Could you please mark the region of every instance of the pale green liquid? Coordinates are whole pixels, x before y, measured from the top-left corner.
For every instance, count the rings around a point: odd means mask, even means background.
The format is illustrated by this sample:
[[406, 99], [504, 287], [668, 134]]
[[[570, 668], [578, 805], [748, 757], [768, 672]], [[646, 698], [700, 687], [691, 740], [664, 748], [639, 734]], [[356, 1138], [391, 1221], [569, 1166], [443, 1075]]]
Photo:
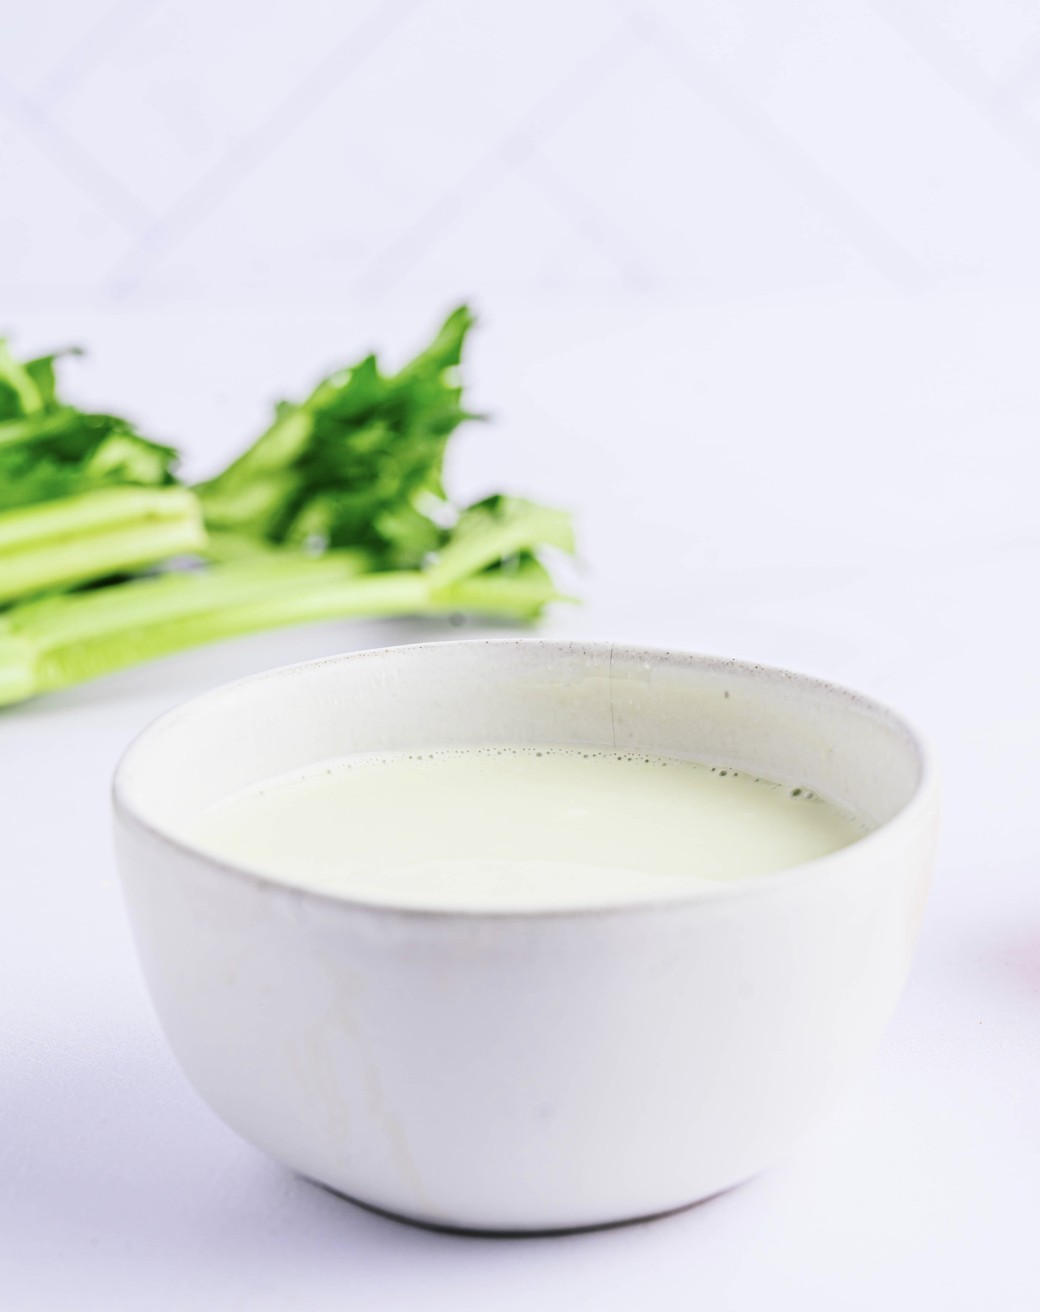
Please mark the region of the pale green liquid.
[[772, 872], [826, 855], [863, 837], [871, 826], [801, 787], [780, 784], [728, 768], [598, 748], [547, 745], [450, 749], [328, 761], [299, 774], [272, 780], [225, 800], [196, 819], [187, 837], [199, 846], [234, 863], [310, 889], [359, 900], [423, 908], [528, 909], [607, 905], [677, 896]]

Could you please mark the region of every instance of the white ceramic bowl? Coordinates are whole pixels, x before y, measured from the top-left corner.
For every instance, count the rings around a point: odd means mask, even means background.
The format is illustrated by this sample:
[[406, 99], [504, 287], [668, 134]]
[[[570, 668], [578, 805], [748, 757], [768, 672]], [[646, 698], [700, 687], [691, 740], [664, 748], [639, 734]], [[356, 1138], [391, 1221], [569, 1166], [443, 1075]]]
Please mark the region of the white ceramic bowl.
[[[822, 1115], [871, 1052], [890, 1015], [909, 967], [932, 863], [939, 803], [937, 778], [918, 736], [890, 710], [853, 692], [789, 672], [689, 654], [602, 644], [509, 640], [435, 644], [353, 654], [277, 670], [213, 691], [164, 716], [129, 747], [116, 776], [117, 846], [130, 915], [148, 985], [167, 1036], [191, 1082], [228, 1125], [290, 1167], [367, 1205], [434, 1226], [502, 1232], [548, 1231], [614, 1223], [679, 1208], [728, 1188], [771, 1164]], [[177, 836], [200, 809], [253, 782], [332, 756], [389, 749], [524, 741], [602, 744], [722, 763], [811, 787], [872, 816], [881, 827], [850, 847], [801, 866], [663, 903], [523, 913], [406, 910], [311, 893], [207, 856]]]

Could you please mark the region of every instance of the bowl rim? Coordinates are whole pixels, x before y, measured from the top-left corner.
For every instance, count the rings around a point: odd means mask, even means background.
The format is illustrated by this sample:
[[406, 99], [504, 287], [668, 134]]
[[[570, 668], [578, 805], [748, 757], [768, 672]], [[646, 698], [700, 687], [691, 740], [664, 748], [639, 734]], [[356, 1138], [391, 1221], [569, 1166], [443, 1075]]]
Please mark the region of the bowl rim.
[[[135, 735], [119, 757], [110, 788], [115, 819], [176, 855], [200, 862], [212, 871], [263, 891], [279, 893], [356, 913], [413, 920], [458, 921], [522, 921], [567, 920], [665, 913], [767, 897], [788, 888], [811, 886], [837, 875], [866, 849], [898, 845], [902, 832], [916, 827], [921, 816], [939, 808], [941, 773], [928, 739], [913, 722], [881, 700], [835, 682], [782, 667], [683, 649], [601, 640], [534, 638], [478, 638], [422, 642], [350, 651], [274, 667], [220, 685], [187, 699], [159, 715]], [[820, 693], [846, 699], [886, 721], [900, 732], [919, 760], [920, 776], [912, 795], [894, 816], [852, 844], [828, 854], [775, 871], [668, 896], [637, 898], [612, 904], [513, 909], [483, 906], [442, 908], [403, 905], [321, 891], [221, 858], [170, 832], [143, 816], [127, 796], [126, 774], [134, 756], [146, 748], [152, 735], [247, 685], [290, 678], [303, 671], [402, 652], [477, 646], [494, 647], [518, 646], [602, 651], [612, 662], [615, 651], [666, 658], [682, 657], [719, 671], [731, 670], [769, 681], [789, 681]]]

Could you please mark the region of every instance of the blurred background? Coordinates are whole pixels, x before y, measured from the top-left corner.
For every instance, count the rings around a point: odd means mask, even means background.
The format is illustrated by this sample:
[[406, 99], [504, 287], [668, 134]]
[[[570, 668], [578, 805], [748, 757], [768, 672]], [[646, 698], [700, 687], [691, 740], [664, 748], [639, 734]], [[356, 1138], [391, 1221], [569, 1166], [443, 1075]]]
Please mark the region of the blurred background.
[[[940, 874], [917, 973], [881, 1064], [838, 1128], [787, 1173], [739, 1192], [758, 1247], [703, 1208], [719, 1258], [694, 1274], [648, 1230], [658, 1307], [688, 1307], [680, 1290], [700, 1289], [713, 1307], [766, 1306], [764, 1290], [815, 1307], [927, 1306], [939, 1269], [948, 1274], [943, 1308], [1034, 1307], [1036, 1278], [1023, 1270], [1040, 1204], [1018, 1166], [1035, 1118], [1036, 929], [1040, 926], [1035, 825], [1040, 696], [1036, 673], [1040, 571], [1040, 4], [1033, 0], [527, 0], [522, 4], [453, 0], [38, 0], [5, 8], [0, 39], [0, 324], [20, 356], [80, 343], [90, 355], [64, 364], [65, 389], [78, 403], [130, 415], [147, 435], [181, 447], [189, 477], [207, 476], [259, 432], [279, 396], [300, 397], [323, 373], [372, 347], [401, 362], [463, 298], [481, 315], [464, 368], [472, 404], [496, 422], [465, 427], [451, 445], [450, 488], [462, 502], [500, 487], [576, 511], [582, 556], [568, 583], [584, 600], [547, 621], [546, 633], [672, 644], [806, 669], [874, 692], [917, 718], [940, 748], [950, 797]], [[130, 735], [164, 707], [228, 677], [327, 651], [413, 640], [436, 628], [400, 622], [312, 627], [194, 652], [8, 711], [10, 797], [57, 782], [98, 855], [68, 931], [108, 898], [93, 955], [75, 959], [98, 999], [122, 998], [134, 976], [108, 863], [104, 791], [110, 766]], [[43, 1114], [31, 1164], [41, 1235], [55, 1224], [57, 1196], [94, 1196], [93, 1160], [59, 1114]], [[102, 1192], [99, 1215], [147, 1254], [172, 1247], [226, 1261], [177, 1214], [137, 1209], [138, 1192], [117, 1182]], [[549, 1285], [514, 1271], [516, 1304], [577, 1305], [563, 1255]], [[646, 1288], [632, 1232], [606, 1252], [620, 1290]], [[124, 1032], [148, 1036], [156, 1091], [173, 1078], [140, 998]], [[247, 1197], [261, 1168], [236, 1147], [220, 1198]], [[83, 1023], [101, 1034], [83, 1071], [124, 1043], [103, 1002]], [[441, 1288], [446, 1306], [492, 1305], [470, 1269]], [[241, 1234], [231, 1245], [278, 1287], [279, 1239], [262, 1252]], [[853, 1227], [827, 1202], [842, 1171], [865, 1201]], [[91, 1271], [86, 1232], [67, 1208], [59, 1239]], [[87, 1098], [108, 1109], [120, 1059], [114, 1054]], [[271, 1233], [290, 1235], [307, 1208], [295, 1195]], [[122, 1111], [154, 1155], [137, 1092]], [[31, 1082], [16, 1109], [24, 1119], [40, 1102]], [[156, 1196], [176, 1164], [156, 1156]], [[183, 1094], [183, 1126], [205, 1115]], [[67, 1106], [79, 1105], [81, 1086], [67, 1077]]]

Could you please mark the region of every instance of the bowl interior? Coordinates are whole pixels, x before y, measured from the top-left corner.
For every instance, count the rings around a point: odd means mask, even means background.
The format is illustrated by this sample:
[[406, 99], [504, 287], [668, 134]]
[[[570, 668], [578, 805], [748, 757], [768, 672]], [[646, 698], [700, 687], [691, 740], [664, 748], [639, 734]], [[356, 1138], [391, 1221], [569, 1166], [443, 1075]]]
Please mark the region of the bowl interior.
[[537, 742], [578, 743], [646, 751], [732, 766], [785, 782], [802, 784], [882, 825], [901, 811], [919, 789], [925, 768], [922, 745], [901, 718], [869, 698], [806, 676], [712, 657], [622, 646], [529, 640], [499, 640], [432, 644], [350, 654], [261, 674], [197, 698], [156, 721], [127, 751], [116, 777], [117, 802], [145, 823], [175, 838], [202, 810], [248, 785], [337, 756], [412, 748]]

